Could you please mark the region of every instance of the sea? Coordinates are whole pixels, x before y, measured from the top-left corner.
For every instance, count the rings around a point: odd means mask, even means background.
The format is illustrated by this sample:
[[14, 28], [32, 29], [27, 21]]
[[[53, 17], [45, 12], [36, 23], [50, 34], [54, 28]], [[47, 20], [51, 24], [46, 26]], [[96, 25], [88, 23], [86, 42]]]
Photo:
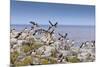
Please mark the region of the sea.
[[[80, 43], [88, 41], [90, 41], [94, 40], [95, 42], [95, 26], [88, 26], [74, 25], [58, 25], [56, 29], [56, 36], [59, 37], [58, 33], [60, 33], [64, 35], [64, 33], [68, 33], [67, 39], [68, 37], [70, 40], [74, 40], [75, 42], [79, 44]], [[17, 25], [13, 24], [9, 26], [12, 26], [9, 28], [14, 28], [18, 31], [22, 31], [26, 26], [29, 30], [31, 27], [31, 25]], [[48, 25], [42, 25], [39, 27], [46, 29], [48, 28]]]

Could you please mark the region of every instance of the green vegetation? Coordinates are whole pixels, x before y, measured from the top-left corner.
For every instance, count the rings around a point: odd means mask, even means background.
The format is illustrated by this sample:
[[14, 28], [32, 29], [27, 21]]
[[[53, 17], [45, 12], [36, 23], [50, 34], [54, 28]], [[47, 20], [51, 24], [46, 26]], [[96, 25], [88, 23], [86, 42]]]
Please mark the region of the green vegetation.
[[68, 57], [65, 59], [69, 62], [74, 63], [80, 62], [80, 60], [75, 56], [73, 57]]
[[41, 64], [48, 64], [50, 62], [46, 59], [41, 59]]
[[22, 51], [26, 53], [31, 50], [33, 49], [37, 49], [41, 47], [42, 45], [43, 44], [36, 42], [31, 43], [33, 44], [28, 44], [24, 43], [22, 46]]
[[23, 45], [22, 47], [22, 51], [26, 53], [31, 50], [31, 47], [28, 45]]
[[12, 59], [10, 60], [13, 65], [19, 55], [20, 54], [16, 51], [12, 53], [11, 52], [10, 58]]
[[28, 57], [25, 57], [23, 61], [19, 62], [15, 62], [14, 65], [17, 66], [21, 66], [30, 65], [33, 61], [32, 57], [30, 56], [26, 56]]

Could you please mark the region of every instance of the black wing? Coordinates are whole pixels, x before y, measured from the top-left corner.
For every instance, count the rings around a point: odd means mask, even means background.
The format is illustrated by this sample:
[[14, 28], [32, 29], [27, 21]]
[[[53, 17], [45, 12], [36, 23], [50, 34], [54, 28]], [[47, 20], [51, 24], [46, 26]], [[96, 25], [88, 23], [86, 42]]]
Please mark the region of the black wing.
[[60, 53], [59, 58], [63, 57], [63, 54], [61, 54]]
[[33, 25], [36, 25], [36, 23], [32, 21], [29, 22]]
[[54, 25], [56, 28], [58, 24], [58, 23], [57, 21]]
[[58, 34], [62, 37], [64, 36], [59, 33]]
[[22, 32], [18, 33], [18, 35], [14, 38], [19, 38], [19, 36], [23, 33]]
[[49, 26], [48, 30], [49, 30], [53, 27]]
[[82, 43], [80, 47], [81, 49], [83, 47], [84, 43]]
[[52, 26], [54, 25], [50, 22], [52, 21], [49, 21], [50, 25]]
[[49, 33], [52, 34], [54, 33], [54, 30], [53, 30]]

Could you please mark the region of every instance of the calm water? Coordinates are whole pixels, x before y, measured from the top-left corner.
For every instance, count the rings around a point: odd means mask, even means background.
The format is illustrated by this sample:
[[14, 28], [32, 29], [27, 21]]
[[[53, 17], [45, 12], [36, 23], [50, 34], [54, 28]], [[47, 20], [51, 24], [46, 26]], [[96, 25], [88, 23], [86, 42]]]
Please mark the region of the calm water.
[[[95, 40], [95, 26], [57, 26], [59, 27], [55, 30], [58, 32], [63, 34], [67, 32], [68, 34], [68, 38], [72, 40], [75, 40], [75, 42], [81, 42], [88, 41]], [[18, 30], [16, 31], [21, 31], [22, 30], [26, 27], [28, 27], [29, 30], [31, 26], [29, 25], [11, 25], [11, 28], [15, 28]], [[49, 27], [46, 25], [44, 25], [40, 27], [45, 28], [47, 29]], [[56, 34], [57, 34], [57, 33], [56, 32]]]

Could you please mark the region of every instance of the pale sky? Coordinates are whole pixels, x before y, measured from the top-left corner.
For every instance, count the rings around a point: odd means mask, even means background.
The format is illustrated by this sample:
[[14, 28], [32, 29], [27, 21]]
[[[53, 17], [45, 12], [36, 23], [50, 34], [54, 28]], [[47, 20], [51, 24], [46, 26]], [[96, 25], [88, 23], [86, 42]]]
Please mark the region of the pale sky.
[[80, 5], [64, 4], [60, 4], [48, 3], [32, 2], [15, 1], [14, 1], [12, 1], [11, 4], [11, 24], [29, 24], [30, 21], [34, 21], [40, 24], [47, 25], [49, 20], [51, 20], [54, 24], [57, 21], [59, 24], [64, 25], [95, 25], [95, 6], [91, 5]]

